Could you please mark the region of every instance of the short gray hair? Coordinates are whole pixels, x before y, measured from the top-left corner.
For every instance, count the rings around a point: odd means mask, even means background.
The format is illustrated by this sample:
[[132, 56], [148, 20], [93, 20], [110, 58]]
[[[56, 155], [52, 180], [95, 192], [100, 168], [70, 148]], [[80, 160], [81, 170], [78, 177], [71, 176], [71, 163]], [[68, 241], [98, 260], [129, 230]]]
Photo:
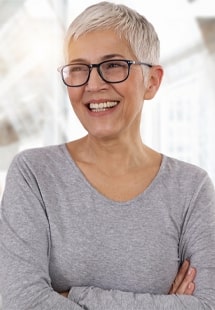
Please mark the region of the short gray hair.
[[95, 30], [102, 30], [113, 29], [120, 38], [125, 38], [139, 61], [143, 61], [155, 65], [159, 63], [160, 51], [160, 44], [158, 36], [152, 24], [143, 16], [134, 10], [124, 5], [111, 3], [111, 2], [104, 1], [87, 7], [82, 13], [76, 17], [70, 25], [67, 31], [65, 41], [65, 53], [67, 57], [71, 40], [76, 39], [80, 36]]

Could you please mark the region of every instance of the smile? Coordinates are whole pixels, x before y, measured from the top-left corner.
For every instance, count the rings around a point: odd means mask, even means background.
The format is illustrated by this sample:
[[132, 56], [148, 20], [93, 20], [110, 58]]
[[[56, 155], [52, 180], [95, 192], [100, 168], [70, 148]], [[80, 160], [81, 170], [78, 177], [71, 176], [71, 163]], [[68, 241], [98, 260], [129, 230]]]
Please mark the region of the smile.
[[88, 106], [89, 109], [94, 112], [100, 112], [105, 111], [116, 106], [117, 104], [118, 106], [119, 101], [106, 101], [108, 102], [93, 103], [89, 103]]

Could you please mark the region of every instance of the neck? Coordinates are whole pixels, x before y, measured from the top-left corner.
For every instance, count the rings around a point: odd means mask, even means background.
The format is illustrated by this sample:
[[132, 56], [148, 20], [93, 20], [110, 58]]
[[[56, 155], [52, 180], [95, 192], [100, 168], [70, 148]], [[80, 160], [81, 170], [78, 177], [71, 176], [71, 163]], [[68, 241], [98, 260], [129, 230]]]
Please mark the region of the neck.
[[107, 140], [97, 139], [87, 134], [87, 136], [81, 139], [76, 141], [71, 145], [70, 150], [72, 155], [76, 161], [92, 165], [96, 165], [100, 170], [109, 175], [122, 175], [130, 171], [138, 168], [148, 164], [154, 152], [143, 144], [140, 134], [133, 137], [123, 137], [116, 139], [109, 139]]

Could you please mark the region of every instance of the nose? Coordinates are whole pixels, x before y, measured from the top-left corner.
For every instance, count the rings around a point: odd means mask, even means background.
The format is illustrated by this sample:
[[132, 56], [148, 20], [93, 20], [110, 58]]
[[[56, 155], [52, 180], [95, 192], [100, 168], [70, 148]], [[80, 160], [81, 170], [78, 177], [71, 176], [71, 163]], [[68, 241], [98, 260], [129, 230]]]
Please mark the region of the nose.
[[96, 67], [92, 67], [90, 71], [90, 75], [87, 83], [86, 84], [85, 89], [88, 91], [96, 91], [101, 89], [105, 89], [107, 87], [107, 83], [102, 79], [98, 71], [98, 68]]

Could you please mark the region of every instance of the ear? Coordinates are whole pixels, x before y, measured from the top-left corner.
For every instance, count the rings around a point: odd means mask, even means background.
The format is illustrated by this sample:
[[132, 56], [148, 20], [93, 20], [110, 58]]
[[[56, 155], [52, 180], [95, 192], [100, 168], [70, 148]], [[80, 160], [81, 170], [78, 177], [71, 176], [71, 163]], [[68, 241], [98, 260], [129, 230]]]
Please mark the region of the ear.
[[144, 99], [147, 100], [149, 100], [153, 98], [157, 92], [160, 86], [162, 80], [163, 74], [164, 73], [163, 68], [159, 65], [155, 65], [157, 66], [153, 66], [150, 70], [147, 85], [146, 90], [144, 95]]

